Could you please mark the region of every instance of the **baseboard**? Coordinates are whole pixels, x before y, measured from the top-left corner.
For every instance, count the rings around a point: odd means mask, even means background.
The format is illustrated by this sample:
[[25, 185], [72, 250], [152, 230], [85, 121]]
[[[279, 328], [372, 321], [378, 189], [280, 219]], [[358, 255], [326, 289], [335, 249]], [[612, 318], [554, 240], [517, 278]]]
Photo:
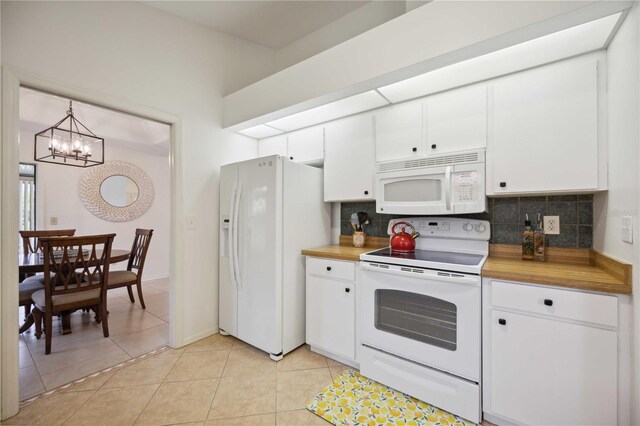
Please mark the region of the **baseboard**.
[[164, 275], [162, 276], [155, 276], [147, 277], [149, 276], [144, 276], [143, 283], [145, 283], [151, 281], [169, 279], [169, 277], [168, 275]]
[[502, 426], [517, 426], [517, 423], [514, 423], [502, 418], [501, 417], [492, 415], [485, 412], [483, 412], [483, 418], [484, 422], [487, 422], [493, 425]]
[[341, 363], [359, 370], [360, 366], [358, 362], [338, 355], [333, 354], [329, 352], [319, 348], [315, 346], [310, 346], [311, 351], [332, 359], [336, 361]]
[[195, 335], [188, 337], [184, 339], [181, 346], [178, 347], [180, 347], [185, 346], [198, 341], [205, 338], [218, 333], [220, 329], [216, 328], [214, 329], [209, 329]]

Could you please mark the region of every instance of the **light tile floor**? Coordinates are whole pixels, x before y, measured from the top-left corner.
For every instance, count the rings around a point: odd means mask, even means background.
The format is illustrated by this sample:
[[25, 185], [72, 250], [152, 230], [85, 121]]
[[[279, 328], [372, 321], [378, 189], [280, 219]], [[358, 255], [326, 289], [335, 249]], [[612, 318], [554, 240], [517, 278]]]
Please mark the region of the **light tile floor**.
[[[115, 289], [108, 292], [109, 325], [110, 337], [104, 339], [101, 325], [95, 323], [93, 313], [74, 312], [71, 317], [72, 334], [63, 336], [60, 332], [60, 319], [54, 319], [54, 333], [52, 337], [52, 353], [45, 356], [45, 337], [37, 340], [34, 335], [34, 327], [21, 335], [19, 341], [20, 399], [24, 400], [49, 390], [169, 344], [169, 279], [159, 279], [144, 282], [143, 287], [146, 309], [141, 308], [134, 288], [135, 304], [130, 303], [126, 288]], [[24, 311], [20, 307], [20, 316]]]
[[268, 355], [234, 338], [217, 334], [178, 350], [170, 349], [159, 354], [98, 376], [36, 401], [24, 407], [18, 415], [3, 424], [62, 424], [121, 425], [144, 424], [154, 425], [175, 424], [221, 425], [328, 425], [325, 421], [306, 410], [306, 404], [337, 375], [348, 367], [312, 352], [304, 345], [286, 356], [278, 363], [271, 361]]

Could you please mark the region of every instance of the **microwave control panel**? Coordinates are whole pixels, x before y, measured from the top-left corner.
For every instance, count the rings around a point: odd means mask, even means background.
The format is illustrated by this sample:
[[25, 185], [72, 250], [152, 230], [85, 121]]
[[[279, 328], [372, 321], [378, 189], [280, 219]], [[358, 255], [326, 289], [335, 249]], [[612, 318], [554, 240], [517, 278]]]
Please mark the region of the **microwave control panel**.
[[453, 174], [453, 198], [455, 203], [473, 202], [477, 200], [479, 183], [479, 175], [477, 171], [466, 171], [462, 172], [457, 172]]

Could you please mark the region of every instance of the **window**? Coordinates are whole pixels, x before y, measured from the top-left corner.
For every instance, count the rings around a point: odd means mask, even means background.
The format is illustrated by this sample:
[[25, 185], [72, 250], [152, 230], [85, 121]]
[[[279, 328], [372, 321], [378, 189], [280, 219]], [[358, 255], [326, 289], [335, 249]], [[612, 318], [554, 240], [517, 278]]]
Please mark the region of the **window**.
[[456, 351], [457, 343], [457, 307], [452, 303], [426, 295], [396, 290], [377, 289], [375, 293], [376, 312], [375, 317], [375, 327], [380, 330], [452, 351]]
[[[35, 164], [21, 163], [19, 165], [19, 230], [36, 230], [36, 168]], [[19, 246], [22, 250], [22, 245], [20, 241]]]

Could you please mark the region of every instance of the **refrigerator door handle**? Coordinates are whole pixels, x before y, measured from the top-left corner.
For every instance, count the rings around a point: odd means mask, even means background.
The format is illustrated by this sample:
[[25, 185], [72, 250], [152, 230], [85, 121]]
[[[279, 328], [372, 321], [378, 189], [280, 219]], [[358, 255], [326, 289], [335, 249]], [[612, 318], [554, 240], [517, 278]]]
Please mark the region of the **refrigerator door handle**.
[[233, 238], [234, 228], [236, 227], [234, 215], [235, 213], [235, 202], [237, 194], [237, 184], [235, 181], [233, 185], [232, 191], [229, 216], [231, 223], [228, 235], [229, 256], [228, 256], [231, 275], [232, 283], [237, 286], [236, 282], [236, 277], [234, 263], [234, 257]]
[[241, 288], [242, 286], [242, 282], [240, 274], [239, 259], [238, 245], [239, 223], [239, 211], [240, 203], [242, 192], [242, 182], [239, 182], [237, 186], [236, 194], [235, 198], [234, 215], [233, 239], [234, 237], [233, 246], [233, 255], [234, 275], [236, 279], [237, 286]]

